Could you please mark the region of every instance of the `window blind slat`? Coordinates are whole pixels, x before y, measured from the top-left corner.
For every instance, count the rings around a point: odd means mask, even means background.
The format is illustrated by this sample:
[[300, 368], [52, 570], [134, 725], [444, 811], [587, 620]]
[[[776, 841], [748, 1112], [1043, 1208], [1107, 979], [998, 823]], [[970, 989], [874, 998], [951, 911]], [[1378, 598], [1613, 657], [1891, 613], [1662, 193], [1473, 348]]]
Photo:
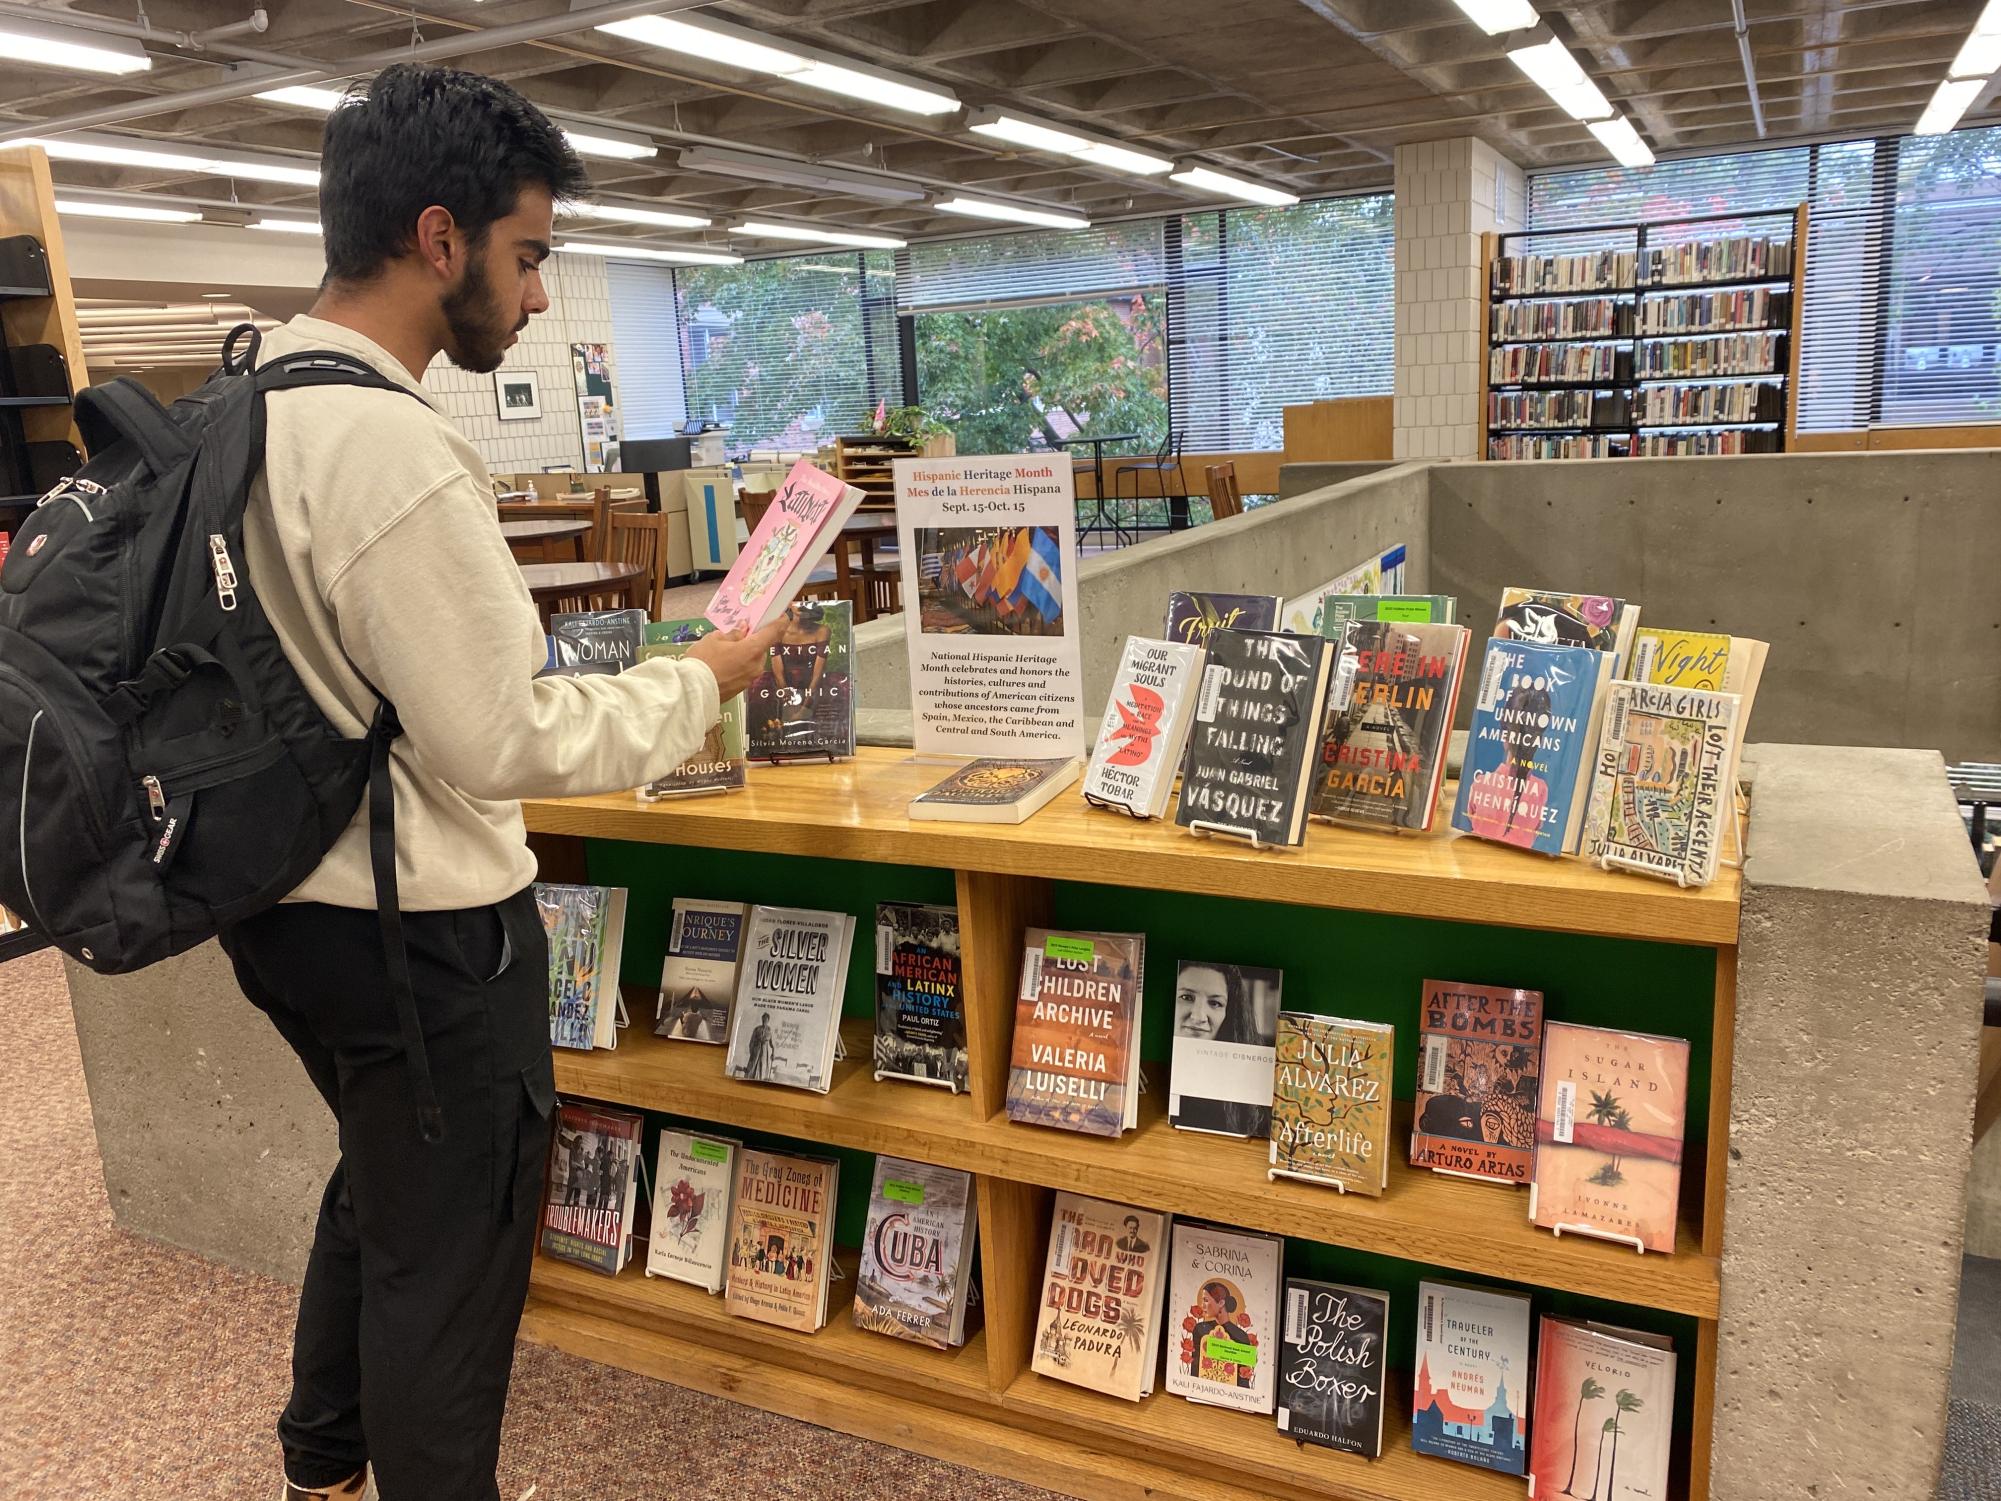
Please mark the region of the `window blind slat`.
[[671, 269], [657, 264], [611, 260], [607, 264], [614, 345], [612, 350], [618, 363], [623, 437], [633, 439], [673, 436], [686, 415], [674, 284]]

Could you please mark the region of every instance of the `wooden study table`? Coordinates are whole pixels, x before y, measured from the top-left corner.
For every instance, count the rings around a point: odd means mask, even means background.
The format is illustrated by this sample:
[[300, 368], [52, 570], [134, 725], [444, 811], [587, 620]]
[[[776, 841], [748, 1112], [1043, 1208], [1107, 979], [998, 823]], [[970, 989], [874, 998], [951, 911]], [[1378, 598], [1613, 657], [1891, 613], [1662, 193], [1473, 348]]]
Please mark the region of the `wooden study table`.
[[567, 561], [580, 561], [581, 541], [590, 529], [590, 521], [559, 518], [542, 520], [502, 521], [499, 526], [503, 537], [516, 552], [517, 561], [530, 561], [522, 554], [527, 548], [535, 548], [539, 553], [539, 562], [557, 563], [567, 560], [557, 556], [558, 545], [564, 543], [574, 544], [566, 550], [572, 555]]

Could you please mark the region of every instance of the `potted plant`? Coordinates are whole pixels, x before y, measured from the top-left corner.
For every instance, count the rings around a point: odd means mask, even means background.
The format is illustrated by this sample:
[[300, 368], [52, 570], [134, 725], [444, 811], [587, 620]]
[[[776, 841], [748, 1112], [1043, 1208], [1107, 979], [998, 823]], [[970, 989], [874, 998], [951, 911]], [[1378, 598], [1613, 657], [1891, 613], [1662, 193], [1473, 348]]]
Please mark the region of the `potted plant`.
[[930, 458], [952, 457], [957, 453], [955, 436], [950, 428], [929, 415], [921, 405], [909, 405], [893, 409], [879, 408], [875, 430], [878, 435], [899, 438], [911, 444], [919, 456]]

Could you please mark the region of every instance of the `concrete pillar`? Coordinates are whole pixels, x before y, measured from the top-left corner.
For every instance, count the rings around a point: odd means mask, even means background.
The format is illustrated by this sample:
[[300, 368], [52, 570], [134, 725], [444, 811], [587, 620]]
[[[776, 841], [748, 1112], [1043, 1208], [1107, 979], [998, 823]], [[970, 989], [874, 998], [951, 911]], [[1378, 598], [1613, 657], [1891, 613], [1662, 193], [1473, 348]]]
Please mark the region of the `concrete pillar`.
[[1524, 228], [1526, 181], [1523, 171], [1478, 139], [1462, 138], [1399, 145], [1394, 152], [1396, 270], [1394, 450], [1395, 458], [1472, 458], [1482, 454], [1484, 417], [1478, 410], [1479, 362], [1484, 352], [1481, 233]]
[[1800, 1497], [1933, 1501], [1945, 1434], [1967, 1189], [1987, 918], [1986, 894], [1936, 752], [1774, 744], [1747, 748], [1755, 780], [1740, 934], [1712, 1479], [1714, 1501]]

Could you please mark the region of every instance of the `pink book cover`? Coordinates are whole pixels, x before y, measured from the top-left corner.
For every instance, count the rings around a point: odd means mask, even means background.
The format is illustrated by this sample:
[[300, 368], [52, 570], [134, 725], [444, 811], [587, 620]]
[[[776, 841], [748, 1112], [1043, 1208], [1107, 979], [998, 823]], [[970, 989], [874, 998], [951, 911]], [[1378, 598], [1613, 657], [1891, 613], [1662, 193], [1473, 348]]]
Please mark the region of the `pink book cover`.
[[802, 583], [829, 548], [833, 534], [858, 505], [864, 493], [801, 459], [791, 469], [704, 614], [719, 630], [756, 629], [777, 617], [792, 601]]

